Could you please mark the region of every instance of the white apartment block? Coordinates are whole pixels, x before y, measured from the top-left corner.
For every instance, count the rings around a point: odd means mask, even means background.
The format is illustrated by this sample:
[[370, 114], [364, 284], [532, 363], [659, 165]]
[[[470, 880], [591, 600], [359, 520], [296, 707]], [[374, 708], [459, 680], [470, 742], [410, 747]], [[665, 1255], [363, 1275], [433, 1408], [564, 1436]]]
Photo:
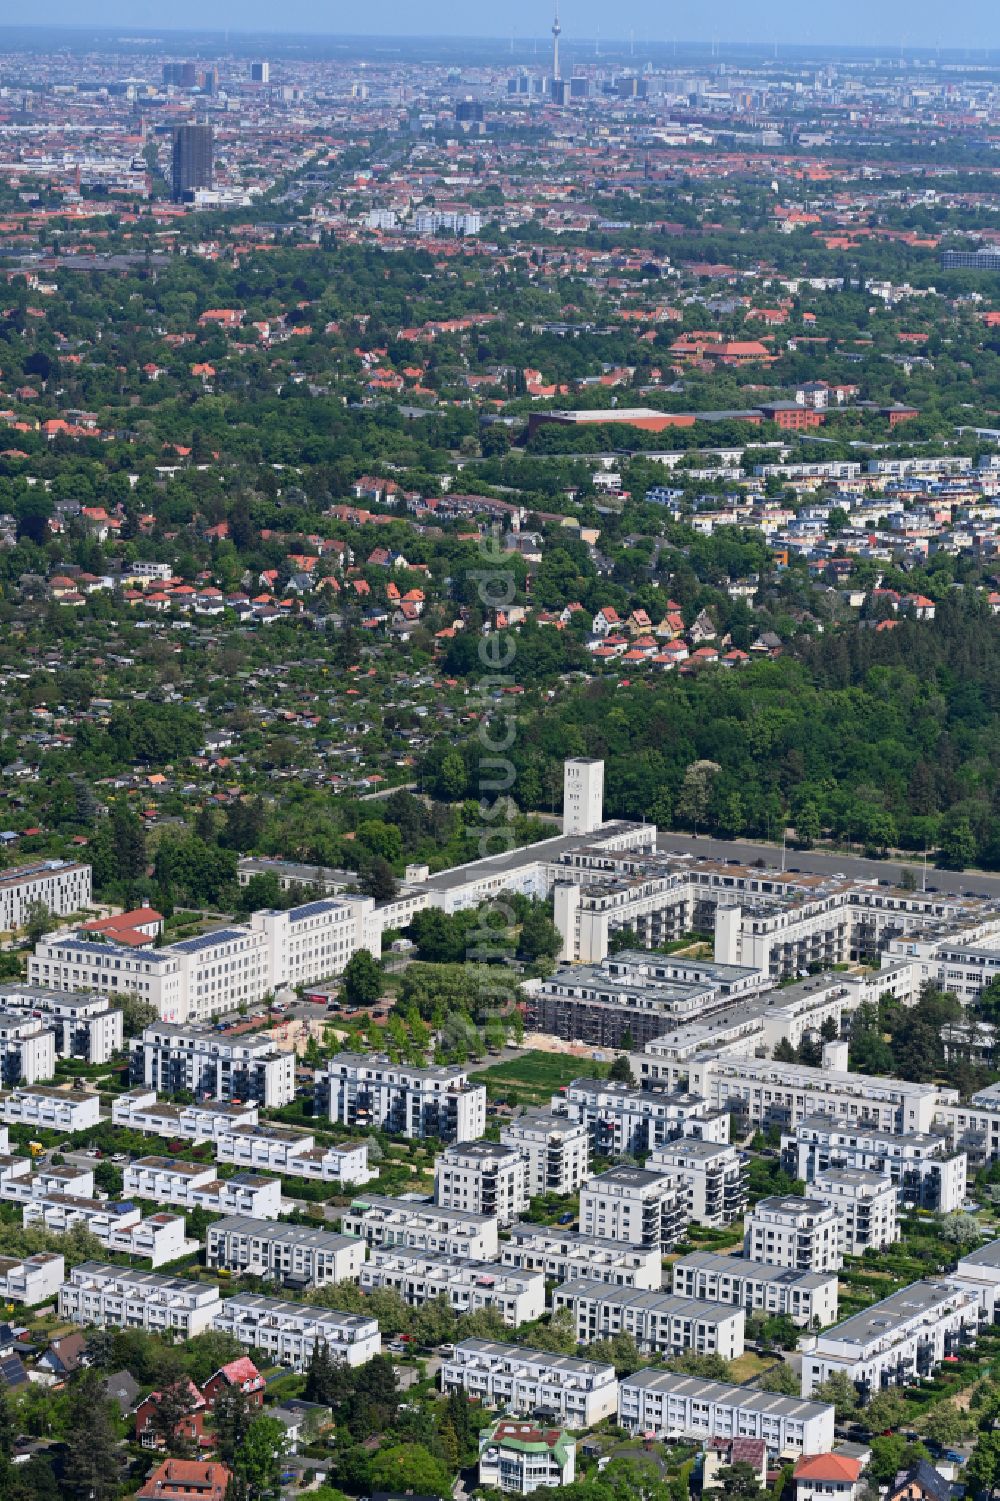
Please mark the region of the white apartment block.
[[683, 1187], [675, 1177], [619, 1165], [588, 1181], [581, 1190], [579, 1221], [581, 1234], [637, 1245], [657, 1246], [664, 1252], [669, 1251], [681, 1237], [688, 1221], [685, 1207], [686, 1197]]
[[65, 1278], [65, 1264], [63, 1255], [52, 1253], [39, 1253], [25, 1257], [0, 1257], [0, 1300], [33, 1307], [56, 1297]]
[[170, 1095], [185, 1089], [200, 1099], [251, 1102], [267, 1108], [279, 1108], [295, 1100], [295, 1053], [278, 1050], [270, 1038], [255, 1034], [227, 1037], [206, 1029], [172, 1026], [159, 1021], [146, 1028], [133, 1045], [129, 1069], [133, 1083]]
[[346, 1234], [360, 1237], [371, 1247], [399, 1248], [451, 1255], [484, 1262], [497, 1261], [499, 1248], [497, 1218], [461, 1210], [449, 1209], [425, 1201], [401, 1199], [370, 1194], [356, 1196], [341, 1218], [341, 1230]]
[[368, 1144], [365, 1140], [318, 1147], [313, 1133], [289, 1128], [258, 1124], [228, 1127], [220, 1131], [215, 1142], [216, 1160], [293, 1177], [361, 1186], [377, 1178], [378, 1172], [368, 1167]]
[[500, 1226], [512, 1224], [529, 1207], [528, 1160], [519, 1148], [483, 1141], [453, 1143], [437, 1157], [435, 1165], [435, 1202], [443, 1208], [463, 1210], [497, 1219]]
[[305, 1304], [279, 1301], [253, 1294], [240, 1294], [217, 1304], [213, 1322], [214, 1330], [230, 1334], [245, 1347], [261, 1350], [274, 1361], [300, 1372], [306, 1369], [316, 1343], [323, 1343], [334, 1360], [352, 1367], [361, 1365], [381, 1353], [381, 1339], [376, 1321], [361, 1315], [330, 1311]]
[[694, 1252], [679, 1258], [673, 1265], [673, 1290], [676, 1295], [712, 1302], [729, 1303], [742, 1307], [748, 1314], [759, 1313], [768, 1316], [784, 1316], [800, 1327], [819, 1327], [834, 1322], [838, 1312], [838, 1280], [835, 1273], [798, 1271], [736, 1256], [726, 1256], [708, 1252]]
[[834, 1372], [842, 1372], [855, 1384], [864, 1398], [892, 1385], [904, 1385], [930, 1376], [941, 1362], [967, 1344], [974, 1343], [980, 1323], [980, 1297], [975, 1289], [948, 1282], [921, 1281], [901, 1289], [880, 1302], [820, 1334], [802, 1339], [802, 1394], [808, 1396]]
[[692, 1060], [689, 1070], [691, 1089], [704, 1097], [713, 1108], [736, 1111], [744, 1115], [751, 1128], [776, 1122], [790, 1129], [817, 1112], [835, 1116], [853, 1125], [897, 1132], [929, 1131], [938, 1107], [938, 1091], [935, 1086], [769, 1060], [707, 1054]]
[[561, 1227], [520, 1223], [511, 1226], [509, 1236], [500, 1244], [500, 1260], [504, 1266], [543, 1273], [546, 1281], [564, 1282], [587, 1276], [611, 1285], [655, 1290], [660, 1288], [662, 1280], [661, 1254], [658, 1246], [630, 1246], [611, 1240], [588, 1236]]
[[134, 950], [125, 945], [67, 933], [47, 935], [37, 946], [28, 966], [29, 983], [58, 991], [91, 990], [110, 997], [132, 992], [154, 1004], [162, 1021], [175, 1023], [204, 1022], [244, 1005], [252, 1007], [280, 986], [313, 983], [342, 973], [352, 954], [362, 948], [381, 956], [380, 922], [375, 916], [372, 898], [339, 896], [284, 911], [254, 912], [248, 925], [223, 928], [155, 950]]
[[545, 1279], [541, 1272], [515, 1270], [501, 1264], [471, 1261], [462, 1257], [374, 1247], [358, 1276], [363, 1290], [386, 1287], [396, 1290], [408, 1305], [417, 1307], [437, 1297], [444, 1297], [455, 1312], [461, 1314], [492, 1308], [497, 1310], [507, 1325], [514, 1328], [541, 1317], [545, 1310]]
[[442, 1392], [464, 1391], [470, 1399], [502, 1408], [508, 1412], [528, 1416], [542, 1412], [573, 1429], [589, 1428], [615, 1413], [618, 1400], [618, 1384], [613, 1366], [575, 1357], [555, 1355], [524, 1347], [480, 1339], [466, 1339], [457, 1344], [452, 1355], [443, 1360], [440, 1372]]
[[106, 1063], [124, 1047], [122, 1011], [111, 1006], [107, 998], [88, 995], [69, 996], [29, 986], [0, 987], [0, 1010], [13, 1013], [27, 1013], [54, 1035], [56, 1056], [62, 1059], [80, 1059], [89, 1063]]
[[624, 1379], [620, 1385], [619, 1424], [635, 1434], [653, 1434], [664, 1440], [750, 1437], [763, 1440], [771, 1456], [780, 1457], [829, 1452], [834, 1444], [834, 1408], [829, 1405], [707, 1381], [648, 1368]]
[[1000, 1240], [994, 1240], [978, 1247], [960, 1258], [955, 1271], [948, 1280], [977, 1292], [980, 1298], [982, 1313], [986, 1321], [997, 1322], [997, 1313], [1000, 1302]]
[[682, 1138], [658, 1148], [646, 1160], [647, 1169], [666, 1173], [676, 1177], [683, 1184], [687, 1194], [687, 1213], [690, 1220], [706, 1226], [724, 1227], [743, 1217], [747, 1201], [747, 1176], [742, 1154], [735, 1146], [688, 1138]]
[[224, 1269], [241, 1275], [272, 1276], [288, 1286], [304, 1288], [357, 1279], [364, 1264], [366, 1247], [361, 1240], [310, 1226], [275, 1223], [241, 1216], [234, 1216], [209, 1224], [206, 1240], [206, 1265], [211, 1269]]
[[54, 1078], [56, 1058], [55, 1033], [29, 1015], [0, 1011], [0, 1083], [8, 1087], [20, 1084], [29, 1086]]
[[667, 1293], [633, 1289], [619, 1289], [591, 1279], [582, 1279], [562, 1284], [553, 1292], [553, 1311], [567, 1307], [573, 1315], [578, 1343], [585, 1346], [621, 1333], [631, 1334], [642, 1352], [660, 1355], [676, 1355], [689, 1350], [699, 1354], [716, 1354], [729, 1361], [744, 1354], [745, 1312], [733, 1304], [708, 1303]]
[[117, 1096], [112, 1103], [112, 1124], [170, 1140], [181, 1140], [188, 1143], [216, 1142], [219, 1138], [239, 1127], [253, 1127], [258, 1123], [259, 1107], [250, 1102], [216, 1101], [182, 1106], [159, 1100], [155, 1090], [137, 1086]]
[[818, 1199], [787, 1196], [774, 1196], [760, 1200], [745, 1220], [745, 1254], [750, 1259], [800, 1271], [817, 1272], [838, 1271], [843, 1265], [842, 1235], [838, 1211], [829, 1204]]
[[29, 1089], [16, 1088], [8, 1093], [0, 1094], [0, 1119], [9, 1124], [21, 1124], [71, 1133], [89, 1129], [100, 1123], [100, 1097], [95, 1093], [65, 1090], [53, 1087], [35, 1086]]
[[890, 1178], [864, 1169], [852, 1168], [830, 1168], [815, 1178], [810, 1186], [810, 1198], [829, 1204], [836, 1211], [840, 1224], [843, 1255], [860, 1257], [868, 1247], [882, 1249], [894, 1243], [900, 1236], [897, 1214], [897, 1192]]
[[328, 1062], [325, 1072], [317, 1075], [317, 1105], [332, 1122], [354, 1127], [371, 1127], [412, 1138], [436, 1137], [446, 1141], [471, 1142], [483, 1136], [486, 1123], [486, 1086], [471, 1083], [466, 1070], [453, 1066], [414, 1067], [392, 1063], [386, 1056], [339, 1053]]
[[65, 917], [80, 912], [92, 904], [91, 869], [89, 865], [57, 860], [44, 860], [9, 869], [0, 874], [0, 930], [9, 931], [22, 928], [27, 921], [30, 910], [35, 903], [42, 902], [56, 917]]
[[565, 1197], [578, 1192], [589, 1172], [589, 1134], [584, 1124], [569, 1121], [559, 1115], [539, 1113], [516, 1118], [501, 1128], [500, 1139], [502, 1143], [523, 1152], [527, 1160], [529, 1198], [551, 1193]]
[[709, 1111], [705, 1100], [696, 1095], [641, 1089], [623, 1082], [582, 1078], [572, 1082], [564, 1092], [553, 1097], [553, 1111], [587, 1127], [593, 1153], [601, 1156], [642, 1155], [669, 1142], [686, 1135], [719, 1142], [729, 1142], [729, 1119], [727, 1114]]
[[22, 1201], [22, 1221], [25, 1226], [38, 1224], [57, 1234], [64, 1234], [76, 1226], [82, 1226], [97, 1238], [109, 1253], [141, 1257], [149, 1260], [154, 1270], [196, 1250], [197, 1242], [187, 1238], [184, 1216], [160, 1212], [144, 1218], [136, 1206], [86, 1196], [52, 1191], [40, 1192]]
[[898, 1133], [846, 1123], [828, 1115], [815, 1115], [800, 1121], [794, 1131], [782, 1135], [782, 1162], [787, 1172], [809, 1184], [829, 1168], [861, 1168], [890, 1177], [896, 1189], [899, 1207], [947, 1213], [959, 1210], [966, 1197], [967, 1159], [965, 1152], [953, 1151], [945, 1137], [927, 1132]]
[[203, 1283], [151, 1273], [131, 1271], [118, 1266], [86, 1261], [73, 1269], [58, 1294], [58, 1316], [80, 1325], [107, 1328], [136, 1328], [162, 1334], [169, 1332], [180, 1338], [188, 1339], [210, 1328], [220, 1305], [219, 1288]]
[[135, 1160], [124, 1169], [123, 1195], [181, 1207], [186, 1210], [198, 1207], [223, 1215], [241, 1215], [262, 1219], [276, 1219], [280, 1213], [282, 1201], [280, 1179], [240, 1172], [227, 1180], [218, 1180], [214, 1165], [203, 1166], [169, 1157], [152, 1156]]

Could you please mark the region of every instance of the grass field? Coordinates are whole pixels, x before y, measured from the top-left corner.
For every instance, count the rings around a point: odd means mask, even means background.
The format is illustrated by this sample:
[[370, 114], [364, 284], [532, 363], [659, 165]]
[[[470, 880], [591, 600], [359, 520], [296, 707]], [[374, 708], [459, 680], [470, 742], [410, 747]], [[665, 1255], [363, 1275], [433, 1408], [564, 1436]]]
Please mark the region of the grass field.
[[512, 1105], [546, 1105], [551, 1095], [561, 1087], [580, 1077], [606, 1077], [609, 1067], [590, 1060], [529, 1050], [518, 1057], [484, 1070], [478, 1070], [470, 1077], [486, 1085], [489, 1100], [503, 1101]]

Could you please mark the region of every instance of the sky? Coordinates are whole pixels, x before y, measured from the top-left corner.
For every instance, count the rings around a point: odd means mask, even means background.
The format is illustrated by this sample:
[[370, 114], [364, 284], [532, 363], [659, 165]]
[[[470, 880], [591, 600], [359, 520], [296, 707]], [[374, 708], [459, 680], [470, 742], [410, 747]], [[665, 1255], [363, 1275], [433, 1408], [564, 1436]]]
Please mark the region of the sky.
[[[634, 31], [637, 54], [644, 41], [764, 41], [885, 47], [897, 55], [901, 47], [1000, 49], [1000, 9], [995, 0], [956, 0], [951, 6], [932, 0], [840, 0], [840, 4], [817, 6], [792, 0], [666, 0], [560, 0], [564, 38], [627, 37]], [[340, 0], [188, 0], [39, 0], [29, 13], [6, 10], [6, 24], [130, 26], [136, 28], [187, 27], [318, 32], [326, 34], [492, 36], [525, 38], [543, 34], [551, 26], [552, 0], [378, 0], [359, 5]]]

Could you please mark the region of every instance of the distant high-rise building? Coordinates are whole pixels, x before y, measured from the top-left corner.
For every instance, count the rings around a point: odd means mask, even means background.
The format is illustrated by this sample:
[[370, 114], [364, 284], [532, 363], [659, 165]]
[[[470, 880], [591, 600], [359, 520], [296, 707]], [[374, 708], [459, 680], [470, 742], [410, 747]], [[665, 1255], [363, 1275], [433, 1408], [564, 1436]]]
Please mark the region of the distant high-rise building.
[[213, 181], [213, 132], [210, 124], [186, 124], [176, 128], [173, 139], [172, 166], [172, 187], [174, 200], [180, 202], [190, 197], [197, 189], [211, 188]]
[[455, 112], [456, 121], [465, 134], [483, 134], [485, 130], [484, 119], [484, 107], [482, 103], [473, 99], [458, 100]]
[[587, 100], [590, 96], [590, 81], [588, 77], [582, 76], [573, 76], [570, 81], [570, 88], [571, 98], [575, 100]]
[[269, 61], [258, 61], [250, 63], [250, 80], [255, 83], [265, 84], [269, 83]]
[[175, 62], [162, 64], [162, 81], [165, 86], [170, 85], [187, 88], [194, 88], [199, 80], [194, 62]]

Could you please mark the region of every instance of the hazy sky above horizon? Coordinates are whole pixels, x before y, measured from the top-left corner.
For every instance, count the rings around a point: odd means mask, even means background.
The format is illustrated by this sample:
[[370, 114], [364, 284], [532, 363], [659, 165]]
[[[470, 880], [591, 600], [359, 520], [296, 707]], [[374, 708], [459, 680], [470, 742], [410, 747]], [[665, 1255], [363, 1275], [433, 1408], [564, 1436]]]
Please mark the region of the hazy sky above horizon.
[[[563, 35], [568, 41], [596, 36], [626, 38], [633, 30], [637, 49], [643, 41], [763, 41], [887, 47], [997, 48], [1000, 44], [1000, 11], [995, 0], [960, 0], [950, 7], [924, 0], [842, 0], [838, 6], [816, 7], [785, 0], [747, 5], [745, 0], [618, 0], [612, 7], [600, 0], [561, 0]], [[522, 39], [545, 34], [551, 24], [553, 0], [506, 0], [500, 5], [473, 0], [370, 0], [364, 5], [346, 5], [343, 0], [281, 0], [174, 0], [166, 7], [161, 0], [40, 0], [29, 14], [8, 12], [5, 24], [194, 28], [383, 35], [518, 36]]]

